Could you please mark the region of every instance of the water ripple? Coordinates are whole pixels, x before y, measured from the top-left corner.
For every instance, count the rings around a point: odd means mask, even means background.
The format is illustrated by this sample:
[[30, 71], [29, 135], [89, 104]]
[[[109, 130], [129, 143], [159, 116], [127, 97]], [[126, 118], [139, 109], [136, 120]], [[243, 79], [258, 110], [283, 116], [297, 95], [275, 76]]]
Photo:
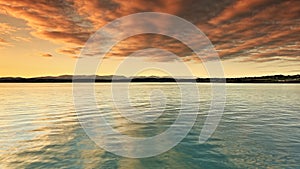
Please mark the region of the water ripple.
[[[105, 151], [97, 146], [85, 133], [78, 121], [78, 117], [92, 120], [101, 117], [105, 117], [107, 121], [115, 130], [133, 137], [151, 137], [163, 132], [174, 123], [180, 109], [180, 99], [179, 90], [177, 84], [151, 84], [143, 83], [131, 85], [130, 96], [132, 106], [141, 111], [150, 108], [149, 93], [156, 88], [162, 91], [167, 99], [165, 107], [158, 107], [164, 110], [160, 117], [150, 123], [135, 123], [121, 116], [112, 99], [108, 99], [111, 92], [109, 84], [97, 84], [95, 89], [98, 105], [98, 111], [87, 107], [76, 113], [74, 109], [71, 84], [0, 84], [0, 168], [300, 168], [300, 111], [300, 85], [296, 84], [257, 84], [233, 84], [227, 85], [227, 99], [225, 111], [221, 122], [212, 137], [204, 144], [198, 144], [198, 138], [210, 106], [211, 97], [209, 84], [198, 84], [201, 99], [192, 101], [200, 104], [200, 112], [188, 112], [187, 115], [197, 113], [198, 117], [194, 127], [182, 142], [172, 149], [165, 153], [155, 157], [140, 159], [130, 159], [120, 157]], [[111, 144], [119, 144], [112, 134], [111, 138]], [[149, 112], [149, 117], [154, 116], [153, 112]], [[185, 123], [176, 124], [185, 127]]]

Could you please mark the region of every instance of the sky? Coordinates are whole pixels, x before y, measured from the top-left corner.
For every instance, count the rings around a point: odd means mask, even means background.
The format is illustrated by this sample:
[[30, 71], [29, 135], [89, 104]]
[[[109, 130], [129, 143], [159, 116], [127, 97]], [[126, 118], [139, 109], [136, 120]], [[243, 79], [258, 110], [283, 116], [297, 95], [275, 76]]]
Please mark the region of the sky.
[[[95, 32], [107, 24], [121, 17], [140, 12], [158, 12], [170, 14], [180, 17], [197, 26], [209, 39], [220, 57], [226, 77], [260, 76], [265, 75], [283, 74], [287, 75], [300, 74], [300, 0], [294, 0], [169, 0], [82, 0], [0, 0], [0, 77], [14, 76], [18, 77], [54, 76], [74, 73], [76, 62], [85, 57], [97, 57], [97, 55], [83, 56], [81, 52], [87, 41]], [[166, 36], [154, 34], [142, 34], [125, 39], [114, 46], [106, 56], [96, 74], [103, 75], [120, 74], [128, 76], [135, 66], [148, 67], [157, 67], [164, 66], [175, 70], [175, 76], [186, 76], [177, 66], [183, 62], [188, 66], [194, 76], [207, 77], [207, 72], [203, 65], [206, 61], [200, 60], [192, 54], [189, 48], [178, 40]], [[117, 72], [118, 66], [127, 58], [136, 51], [150, 48], [157, 48], [169, 51], [179, 56], [174, 58], [163, 54], [143, 56], [135, 56], [122, 72]], [[136, 73], [136, 75], [149, 76], [164, 76], [170, 74], [158, 69], [146, 69]], [[165, 21], [154, 18], [157, 25], [166, 25]]]

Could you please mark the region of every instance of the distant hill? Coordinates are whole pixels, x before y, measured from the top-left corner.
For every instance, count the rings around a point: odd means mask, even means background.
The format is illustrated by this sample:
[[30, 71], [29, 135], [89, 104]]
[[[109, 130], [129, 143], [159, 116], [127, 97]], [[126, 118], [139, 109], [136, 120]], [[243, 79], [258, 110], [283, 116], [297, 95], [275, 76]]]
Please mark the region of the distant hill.
[[91, 75], [79, 75], [75, 76], [71, 75], [63, 75], [59, 76], [49, 76], [29, 78], [15, 77], [4, 77], [0, 78], [0, 83], [60, 83], [83, 82], [139, 82], [196, 82], [200, 83], [215, 82], [222, 82], [231, 83], [300, 83], [300, 75], [275, 75], [269, 76], [253, 77], [231, 78], [225, 78], [227, 79], [219, 78], [208, 78], [186, 77], [180, 77], [176, 78], [168, 77], [158, 77], [154, 76], [146, 77], [131, 77], [119, 76], [109, 75], [105, 76]]

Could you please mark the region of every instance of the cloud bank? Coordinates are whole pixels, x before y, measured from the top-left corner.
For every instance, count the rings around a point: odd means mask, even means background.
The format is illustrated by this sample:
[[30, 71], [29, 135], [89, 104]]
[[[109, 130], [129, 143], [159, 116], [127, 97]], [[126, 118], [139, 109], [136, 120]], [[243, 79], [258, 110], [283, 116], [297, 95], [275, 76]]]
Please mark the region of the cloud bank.
[[[195, 0], [134, 0], [130, 1], [116, 0], [55, 0], [51, 1], [43, 0], [0, 0], [0, 13], [25, 20], [27, 24], [32, 30], [32, 34], [37, 37], [72, 47], [57, 50], [57, 52], [77, 58], [81, 48], [90, 36], [97, 30], [109, 22], [120, 17], [139, 12], [161, 12], [176, 15], [185, 19], [198, 26], [208, 37], [212, 42], [222, 59], [234, 59], [243, 62], [269, 62], [281, 60], [284, 61], [300, 61], [299, 55], [300, 23], [300, 1], [296, 0], [226, 0], [222, 1], [216, 0], [203, 1]], [[153, 48], [157, 47], [174, 53], [186, 61], [199, 61], [185, 45], [171, 38], [158, 35], [140, 35], [125, 40], [116, 45], [106, 57], [123, 57], [143, 48]], [[162, 57], [158, 54], [155, 56], [149, 56], [149, 60], [166, 62], [174, 60]], [[0, 24], [0, 28], [1, 32], [9, 31], [8, 25]], [[3, 37], [0, 41], [0, 45], [7, 43]], [[157, 24], [166, 24], [158, 19]]]

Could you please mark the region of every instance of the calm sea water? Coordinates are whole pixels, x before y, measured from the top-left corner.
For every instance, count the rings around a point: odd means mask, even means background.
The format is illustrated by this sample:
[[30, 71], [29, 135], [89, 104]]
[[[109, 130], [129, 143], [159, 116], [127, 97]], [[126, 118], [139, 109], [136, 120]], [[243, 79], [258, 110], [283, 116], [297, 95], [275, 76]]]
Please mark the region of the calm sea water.
[[[203, 144], [198, 144], [198, 138], [210, 105], [210, 84], [197, 84], [201, 97], [199, 101], [200, 109], [196, 123], [185, 139], [172, 149], [160, 155], [154, 157], [138, 159], [125, 158], [115, 155], [100, 148], [86, 135], [79, 122], [73, 105], [72, 84], [0, 84], [0, 168], [116, 168], [249, 168], [300, 168], [300, 84], [227, 84], [227, 100], [224, 114], [218, 128], [209, 140]], [[130, 102], [136, 108], [142, 110], [151, 107], [149, 100], [149, 92], [155, 89], [162, 90], [167, 99], [165, 111], [157, 122], [146, 124], [129, 123], [121, 120], [120, 114], [111, 107], [112, 101], [106, 98], [110, 93], [109, 84], [96, 84], [95, 91], [100, 112], [119, 122], [112, 124], [115, 129], [125, 134], [138, 137], [147, 137], [156, 135], [167, 129], [175, 121], [180, 105], [180, 96], [178, 87], [174, 84], [157, 84], [137, 83], [130, 86]], [[97, 114], [90, 113], [91, 117]]]

